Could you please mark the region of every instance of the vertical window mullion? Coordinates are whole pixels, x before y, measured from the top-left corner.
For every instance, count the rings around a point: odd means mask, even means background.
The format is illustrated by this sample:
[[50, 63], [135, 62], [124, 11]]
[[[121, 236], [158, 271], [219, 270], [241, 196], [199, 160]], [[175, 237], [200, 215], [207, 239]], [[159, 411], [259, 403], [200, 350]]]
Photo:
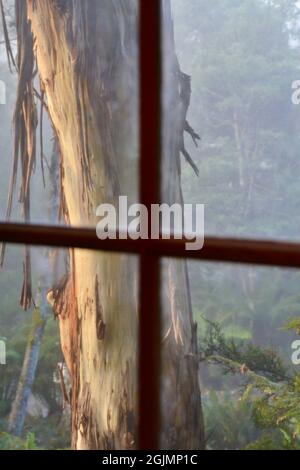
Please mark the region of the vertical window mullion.
[[[140, 201], [148, 207], [149, 219], [151, 215], [150, 208], [151, 204], [160, 202], [160, 167], [161, 145], [161, 17], [160, 0], [140, 0], [139, 4], [140, 8], [140, 116]], [[160, 398], [160, 294], [159, 290], [160, 264], [160, 258], [144, 251], [140, 254], [140, 304], [139, 327], [139, 409], [138, 444], [140, 449], [159, 449]]]

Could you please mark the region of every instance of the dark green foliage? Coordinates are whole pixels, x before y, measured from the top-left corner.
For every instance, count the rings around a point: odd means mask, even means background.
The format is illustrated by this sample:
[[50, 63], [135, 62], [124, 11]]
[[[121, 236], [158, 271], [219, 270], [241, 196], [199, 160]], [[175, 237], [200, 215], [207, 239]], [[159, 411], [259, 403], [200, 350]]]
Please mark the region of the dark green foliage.
[[30, 432], [27, 434], [25, 439], [21, 439], [4, 432], [0, 432], [0, 450], [43, 450], [39, 448], [38, 448], [35, 440], [35, 436], [34, 434]]
[[204, 408], [207, 425], [208, 444], [213, 448], [239, 449], [244, 447], [250, 449], [287, 449], [291, 450], [300, 449], [300, 375], [285, 368], [276, 352], [263, 350], [243, 341], [226, 340], [219, 325], [209, 322], [206, 337], [202, 338], [201, 359], [205, 361], [213, 361], [222, 367], [225, 373], [236, 374], [240, 377], [239, 387], [231, 392], [211, 393], [204, 400]]
[[264, 444], [265, 439], [270, 439], [273, 435], [273, 441], [277, 442], [277, 448], [294, 450], [296, 449], [300, 450], [300, 410], [299, 406], [300, 394], [300, 374], [295, 374], [292, 380], [287, 383], [283, 383], [277, 386], [271, 382], [267, 387], [262, 387], [259, 383], [255, 383], [256, 393], [249, 394], [249, 399], [251, 399], [253, 404], [253, 412], [252, 414], [254, 423], [260, 428], [264, 430], [262, 438], [251, 445], [252, 448], [258, 448]]
[[231, 338], [226, 339], [219, 324], [206, 320], [208, 326], [205, 337], [200, 340], [199, 348], [202, 360], [210, 360], [214, 358], [217, 363], [217, 358], [229, 359], [226, 363], [222, 362], [225, 373], [235, 373], [236, 369], [235, 364], [237, 363], [258, 374], [260, 374], [271, 380], [280, 381], [288, 379], [287, 372], [278, 354], [273, 349], [263, 349], [252, 344], [251, 342], [242, 340], [235, 340]]

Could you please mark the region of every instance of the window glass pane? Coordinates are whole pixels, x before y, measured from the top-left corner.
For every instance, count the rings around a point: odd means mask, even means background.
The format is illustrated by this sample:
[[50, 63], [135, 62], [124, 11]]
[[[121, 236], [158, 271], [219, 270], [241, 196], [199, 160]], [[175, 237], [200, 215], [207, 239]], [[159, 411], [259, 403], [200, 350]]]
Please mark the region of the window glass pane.
[[[16, 179], [12, 193], [11, 220], [23, 221], [25, 217], [36, 223], [64, 223], [76, 226], [97, 226], [96, 208], [102, 203], [111, 203], [118, 208], [118, 197], [125, 194], [131, 202], [137, 202], [138, 180], [138, 1], [114, 2], [92, 0], [88, 2], [78, 2], [78, 8], [73, 10], [67, 4], [58, 8], [55, 3], [38, 4], [37, 8], [27, 10], [36, 40], [33, 44], [29, 25], [21, 32], [19, 50], [15, 38], [22, 24], [26, 24], [26, 2], [18, 2], [18, 22], [14, 15], [13, 1], [5, 2], [6, 21], [11, 41], [10, 63], [24, 56], [29, 70], [23, 71], [21, 63], [17, 64], [20, 70], [16, 72], [13, 64], [11, 74], [6, 59], [3, 30], [0, 30], [0, 100], [1, 164], [0, 219], [4, 220], [12, 168], [14, 140], [12, 128], [16, 128], [16, 144], [20, 151], [18, 169], [15, 173]], [[22, 103], [26, 101], [28, 108], [25, 113]], [[22, 96], [24, 83], [27, 90]], [[15, 125], [13, 119], [16, 102]], [[49, 18], [53, 19], [51, 28]]]
[[[186, 203], [205, 204], [205, 235], [288, 239], [299, 240], [299, 195], [298, 182], [300, 174], [299, 155], [299, 36], [299, 5], [293, 1], [266, 2], [261, 0], [219, 1], [192, 0], [188, 4], [183, 0], [171, 0], [175, 34], [175, 49], [179, 62], [179, 67], [170, 45], [171, 30], [165, 19], [164, 86], [165, 119], [164, 140], [164, 190], [175, 180], [167, 166], [167, 155], [170, 150], [170, 133], [176, 124], [181, 110], [181, 118], [184, 125], [184, 146], [178, 131], [183, 198]], [[183, 110], [189, 99], [189, 78], [185, 74], [191, 77], [191, 99], [186, 122]]]
[[[164, 261], [163, 304], [163, 375], [161, 399], [163, 412], [162, 441], [163, 449], [167, 438], [173, 447], [178, 448], [176, 437], [180, 436], [182, 447], [200, 448], [202, 439], [208, 449], [300, 449], [300, 443], [297, 431], [299, 425], [298, 390], [300, 355], [299, 326], [299, 271], [282, 269], [229, 264], [189, 262], [188, 267], [191, 300], [195, 327], [185, 307], [187, 296], [184, 285], [173, 281], [181, 272], [180, 261]], [[199, 397], [199, 388], [201, 392], [202, 406]], [[201, 420], [201, 410], [203, 418], [203, 426]]]
[[[16, 448], [61, 449], [133, 449], [137, 442], [137, 333], [137, 261], [135, 257], [82, 250], [57, 250], [42, 248], [30, 248], [32, 277], [26, 263], [25, 285], [22, 270], [24, 247], [11, 246], [7, 247], [5, 264], [0, 277], [0, 448], [7, 450]], [[25, 312], [18, 302], [21, 296], [23, 306], [28, 307]]]

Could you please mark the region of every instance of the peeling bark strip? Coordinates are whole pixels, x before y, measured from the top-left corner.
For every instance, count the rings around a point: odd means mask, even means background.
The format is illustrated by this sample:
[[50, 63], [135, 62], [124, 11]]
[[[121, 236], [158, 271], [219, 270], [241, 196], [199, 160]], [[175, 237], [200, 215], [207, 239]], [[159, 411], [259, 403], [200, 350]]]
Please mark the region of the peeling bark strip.
[[[23, 178], [21, 195], [27, 218], [29, 214], [29, 183], [35, 160], [35, 109], [32, 86], [33, 62], [32, 52], [34, 48], [42, 90], [47, 101], [47, 109], [57, 136], [61, 158], [61, 205], [70, 225], [96, 225], [95, 208], [102, 203], [115, 202], [120, 194], [134, 194], [132, 187], [133, 175], [128, 178], [138, 147], [138, 82], [137, 69], [138, 63], [137, 38], [138, 4], [136, 0], [15, 0], [20, 16], [19, 49], [19, 67], [20, 81], [16, 111], [16, 141], [13, 178], [11, 188], [15, 186], [17, 163], [20, 150]], [[136, 290], [133, 272], [138, 264], [127, 256], [81, 250], [70, 250], [70, 274], [47, 295], [59, 320], [62, 350], [71, 376], [72, 444], [73, 449], [132, 449], [136, 446], [137, 398], [137, 363], [138, 359]], [[163, 413], [161, 444], [163, 448], [175, 448], [198, 449], [204, 446], [201, 398], [198, 382], [198, 363], [189, 358], [196, 345], [185, 263], [169, 261], [164, 271], [166, 277], [163, 293], [165, 328], [170, 330], [163, 346], [163, 370], [162, 391]], [[164, 25], [168, 48], [165, 64], [167, 97], [164, 109], [163, 203], [182, 202], [180, 182], [180, 151], [195, 168], [184, 151], [183, 132], [188, 131], [196, 143], [198, 136], [186, 122], [186, 114], [190, 98], [190, 79], [180, 71], [175, 53], [171, 13], [169, 0], [163, 1]], [[26, 4], [34, 41], [28, 31], [29, 25], [26, 20]], [[24, 304], [28, 303], [28, 294], [24, 293]]]
[[98, 276], [96, 274], [95, 287], [95, 294], [96, 314], [96, 328], [97, 336], [98, 340], [103, 340], [105, 336], [105, 332], [106, 326], [104, 322], [103, 315], [103, 311], [100, 299], [99, 288]]
[[88, 437], [86, 436], [89, 430], [89, 420], [91, 415], [90, 410], [91, 395], [90, 386], [88, 383], [84, 383], [82, 394], [81, 398], [79, 402], [78, 410], [79, 416], [79, 431], [84, 438]]
[[57, 366], [60, 382], [62, 397], [63, 405], [63, 409], [64, 409], [66, 404], [70, 404], [70, 398], [67, 392], [66, 383], [65, 385], [64, 375], [63, 370], [64, 372], [64, 366], [60, 364], [57, 364]]
[[[22, 0], [15, 0], [16, 18], [16, 25], [18, 44], [18, 58], [17, 62], [18, 80], [17, 96], [14, 114], [14, 146], [12, 171], [7, 205], [6, 220], [9, 221], [11, 216], [14, 192], [18, 174], [18, 165], [20, 162], [21, 170], [21, 185], [19, 201], [22, 205], [24, 219], [25, 223], [30, 221], [30, 182], [32, 174], [35, 168], [36, 154], [36, 139], [37, 117], [36, 107], [33, 90], [34, 70], [33, 37], [32, 38], [31, 27], [27, 19], [27, 4]], [[30, 247], [25, 247], [24, 272], [24, 281], [20, 303], [22, 307], [26, 310], [30, 308], [32, 303]], [[0, 265], [3, 266], [5, 251], [5, 244], [1, 244]], [[7, 45], [9, 55], [9, 45]], [[7, 44], [8, 38], [5, 39]]]
[[72, 446], [76, 449], [76, 442], [78, 426], [78, 407], [79, 385], [80, 350], [81, 332], [81, 323], [78, 317], [78, 306], [75, 295], [73, 282], [71, 276], [67, 274], [54, 289], [48, 292], [47, 298], [48, 302], [52, 307], [55, 315], [59, 320], [61, 346], [71, 380], [71, 386], [70, 401], [72, 413]]

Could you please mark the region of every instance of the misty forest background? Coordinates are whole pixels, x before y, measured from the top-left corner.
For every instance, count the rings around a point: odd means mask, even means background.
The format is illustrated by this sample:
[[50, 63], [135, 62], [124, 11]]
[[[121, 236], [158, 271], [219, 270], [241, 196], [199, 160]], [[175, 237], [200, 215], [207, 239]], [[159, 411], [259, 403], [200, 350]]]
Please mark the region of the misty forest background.
[[[295, 240], [300, 240], [300, 108], [291, 102], [293, 80], [300, 79], [300, 11], [293, 0], [214, 0], [172, 0], [177, 51], [182, 70], [192, 76], [192, 97], [189, 120], [202, 137], [198, 149], [186, 138], [186, 145], [200, 172], [199, 179], [182, 159], [182, 184], [185, 202], [205, 204], [205, 234]], [[291, 343], [298, 338], [300, 322], [300, 273], [296, 270], [283, 270], [224, 264], [190, 262], [189, 271], [194, 315], [198, 325], [200, 373], [207, 449], [283, 448], [300, 449], [300, 366], [293, 366]], [[58, 325], [49, 307], [30, 404], [21, 439], [7, 433], [7, 421], [16, 391], [26, 348], [36, 321], [36, 311], [21, 311], [18, 302], [22, 285], [22, 248], [9, 246], [7, 250], [5, 265], [0, 274], [0, 338], [6, 338], [7, 364], [0, 367], [0, 449], [25, 448], [57, 449], [70, 447], [68, 405], [63, 403], [60, 384], [57, 375], [57, 364], [64, 361], [59, 345]], [[4, 220], [12, 151], [12, 120], [17, 78], [9, 73], [3, 44], [0, 38], [0, 79], [6, 83], [6, 105], [0, 105], [1, 170], [0, 175], [0, 217]], [[40, 163], [38, 161], [32, 196], [32, 220], [36, 222], [53, 222], [53, 176], [46, 165], [46, 189], [42, 183]], [[34, 249], [32, 254], [35, 296], [38, 308], [45, 286], [51, 287], [47, 250]], [[45, 155], [50, 168], [53, 149], [51, 129], [47, 123], [44, 127]], [[12, 219], [21, 220], [16, 203]], [[10, 35], [14, 39], [14, 24], [12, 15]]]

